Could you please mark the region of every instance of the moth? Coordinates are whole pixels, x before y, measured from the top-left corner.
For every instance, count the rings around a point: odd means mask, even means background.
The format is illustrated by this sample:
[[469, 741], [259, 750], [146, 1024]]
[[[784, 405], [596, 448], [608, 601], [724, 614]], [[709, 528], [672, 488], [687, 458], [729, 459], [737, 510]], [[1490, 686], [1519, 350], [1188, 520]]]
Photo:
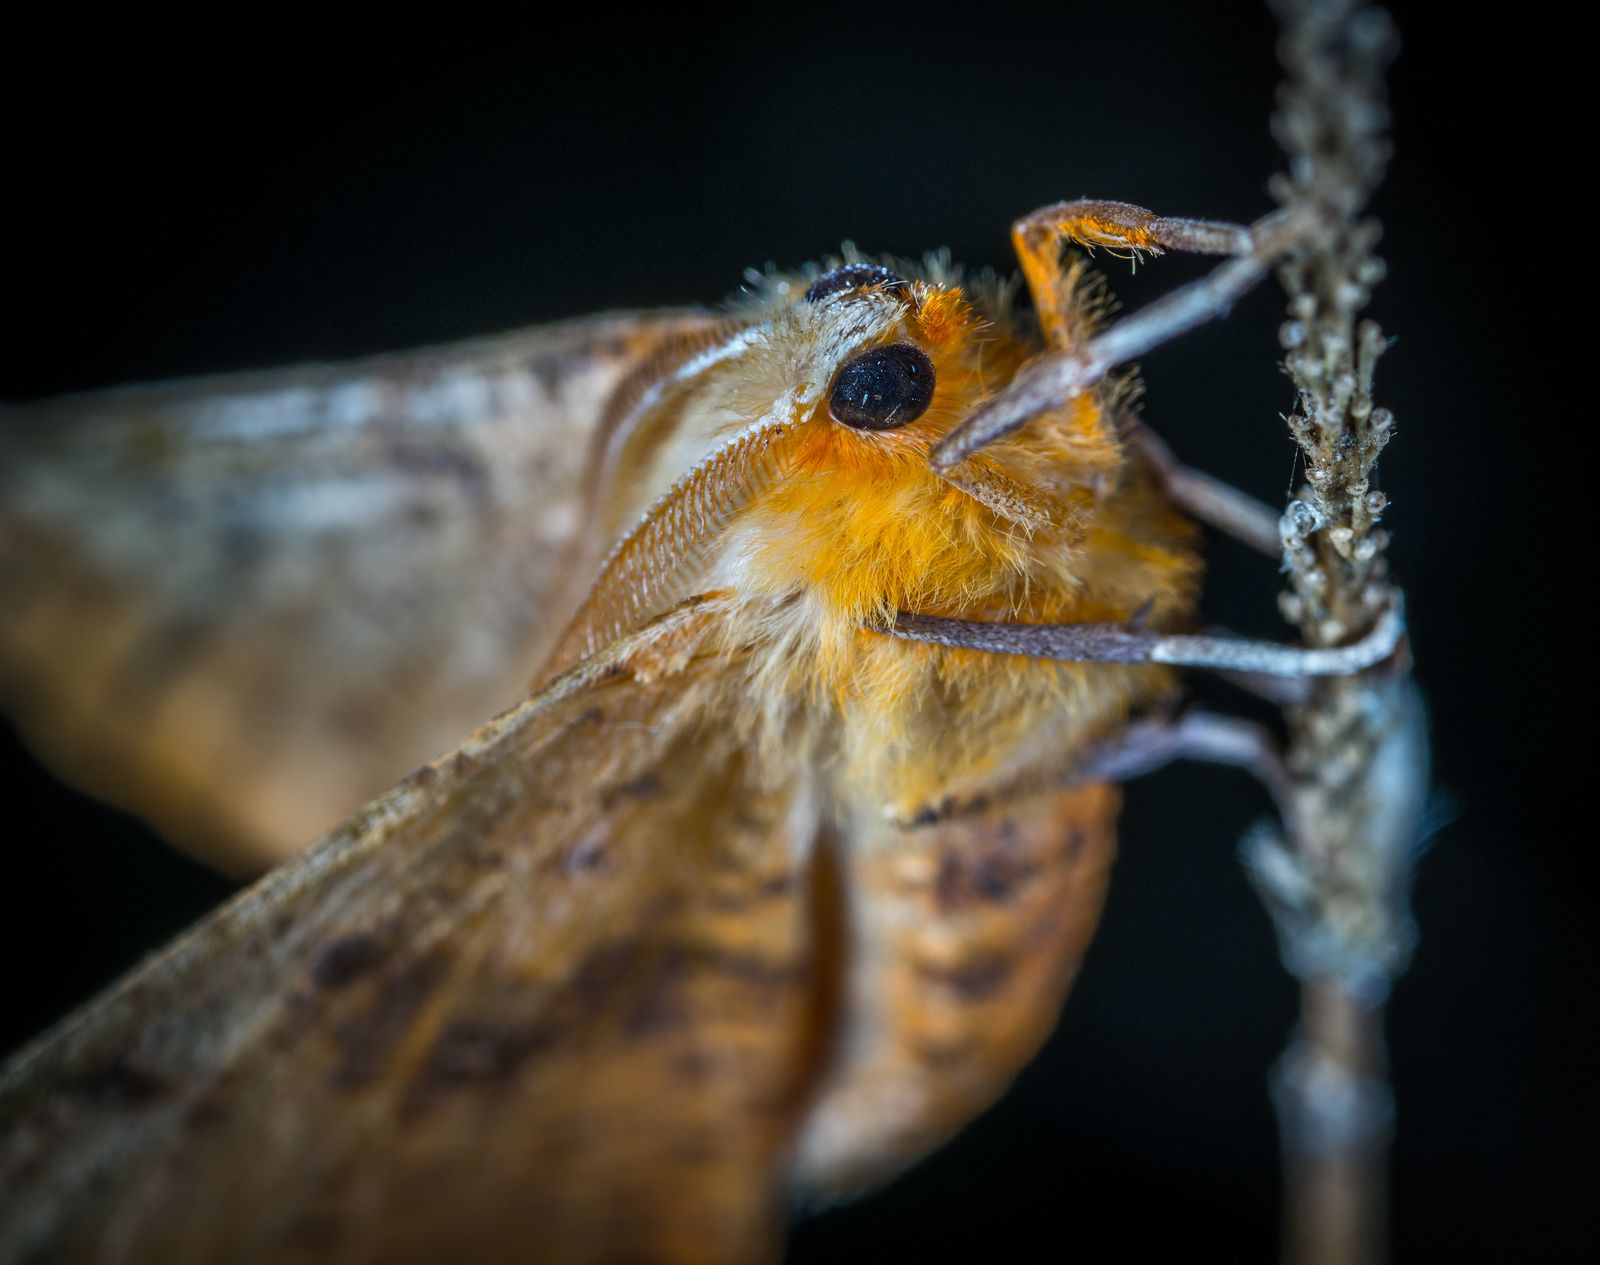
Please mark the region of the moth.
[[[0, 1077], [0, 1261], [753, 1261], [777, 1257], [788, 1210], [848, 1197], [894, 1176], [994, 1101], [1048, 1034], [1095, 926], [1112, 864], [1120, 779], [1185, 752], [1250, 763], [1238, 730], [1172, 714], [1181, 663], [1290, 679], [1378, 662], [1399, 638], [1397, 612], [1354, 647], [1315, 652], [1196, 634], [1197, 516], [1275, 551], [1276, 516], [1174, 462], [1132, 413], [1133, 379], [1107, 370], [1218, 309], [1265, 271], [1289, 226], [1165, 219], [1126, 204], [1078, 201], [1035, 211], [1013, 231], [1032, 310], [1007, 285], [932, 256], [918, 264], [849, 255], [824, 268], [753, 275], [749, 294], [719, 310], [608, 316], [362, 363], [115, 391], [14, 411], [0, 433], [0, 697], [36, 747], [73, 781], [144, 816], [183, 848], [256, 883], [11, 1060]], [[1105, 325], [1105, 292], [1073, 245], [1133, 253], [1180, 249], [1234, 258], [1152, 318]]]

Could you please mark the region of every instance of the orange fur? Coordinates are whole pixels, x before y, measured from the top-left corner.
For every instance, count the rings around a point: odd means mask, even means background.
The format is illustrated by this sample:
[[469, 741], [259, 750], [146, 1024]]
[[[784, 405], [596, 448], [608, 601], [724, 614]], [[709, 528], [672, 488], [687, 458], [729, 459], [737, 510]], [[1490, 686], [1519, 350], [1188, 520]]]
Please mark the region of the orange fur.
[[[838, 750], [848, 781], [885, 812], [906, 813], [1046, 744], [1058, 754], [1121, 722], [1129, 709], [1172, 687], [1168, 673], [1157, 668], [1044, 662], [913, 645], [873, 631], [902, 611], [1033, 622], [1116, 621], [1147, 605], [1156, 628], [1184, 616], [1192, 604], [1198, 573], [1194, 534], [1124, 451], [1118, 430], [1126, 382], [1080, 396], [942, 479], [928, 465], [929, 449], [1000, 389], [1039, 347], [1027, 331], [955, 283], [922, 279], [902, 291], [858, 290], [807, 305], [794, 284], [731, 343], [726, 354], [674, 385], [671, 452], [703, 454], [660, 498], [616, 553], [586, 609], [632, 612], [634, 626], [690, 592], [716, 591], [729, 601], [720, 644], [754, 650], [733, 710], [774, 761], [796, 750], [795, 726]], [[829, 415], [828, 386], [840, 363], [868, 346], [904, 340], [917, 342], [936, 366], [937, 390], [924, 415], [898, 430], [860, 432], [837, 424]], [[1106, 306], [1102, 289], [1079, 267], [1068, 268], [1064, 328], [1084, 336]], [[731, 475], [729, 463], [758, 434], [767, 457], [762, 473]], [[730, 499], [730, 477], [740, 488], [737, 509], [702, 511], [708, 482]], [[672, 583], [640, 571], [652, 558], [679, 572]], [[636, 504], [610, 516], [625, 523], [643, 508]]]

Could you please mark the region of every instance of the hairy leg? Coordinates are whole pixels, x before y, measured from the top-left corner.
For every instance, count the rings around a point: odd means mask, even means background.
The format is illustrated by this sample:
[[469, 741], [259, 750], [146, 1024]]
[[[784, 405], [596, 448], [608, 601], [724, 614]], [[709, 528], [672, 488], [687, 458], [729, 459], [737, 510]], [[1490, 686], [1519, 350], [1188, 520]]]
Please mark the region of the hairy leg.
[[1167, 249], [1209, 255], [1248, 255], [1253, 247], [1249, 228], [1222, 222], [1156, 216], [1153, 212], [1127, 203], [1083, 200], [1056, 204], [1034, 212], [1014, 224], [1011, 237], [1037, 308], [1046, 342], [1052, 347], [1066, 349], [1075, 344], [1070, 288], [1063, 284], [1062, 249], [1069, 241], [1092, 249], [1097, 246], [1137, 259], [1146, 254], [1160, 255]]

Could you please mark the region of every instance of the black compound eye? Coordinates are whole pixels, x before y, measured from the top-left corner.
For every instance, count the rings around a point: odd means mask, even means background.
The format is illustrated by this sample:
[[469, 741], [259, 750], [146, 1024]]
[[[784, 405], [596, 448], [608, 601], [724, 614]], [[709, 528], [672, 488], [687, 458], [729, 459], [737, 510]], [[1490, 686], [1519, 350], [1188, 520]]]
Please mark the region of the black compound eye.
[[906, 285], [905, 281], [887, 268], [863, 263], [855, 263], [841, 266], [822, 273], [805, 292], [804, 301], [813, 302], [842, 291], [869, 286], [887, 286], [900, 287]]
[[919, 347], [906, 343], [895, 343], [867, 350], [846, 363], [837, 374], [829, 398], [830, 415], [839, 423], [862, 430], [889, 430], [909, 424], [926, 412], [934, 393], [936, 376], [933, 363]]

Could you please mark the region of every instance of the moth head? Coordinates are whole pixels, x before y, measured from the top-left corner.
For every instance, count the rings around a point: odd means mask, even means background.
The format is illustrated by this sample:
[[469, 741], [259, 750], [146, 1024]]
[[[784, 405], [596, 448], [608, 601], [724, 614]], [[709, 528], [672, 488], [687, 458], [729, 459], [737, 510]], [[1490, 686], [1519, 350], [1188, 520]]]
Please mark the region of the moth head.
[[[726, 581], [736, 590], [804, 594], [814, 611], [841, 630], [892, 618], [897, 610], [948, 613], [1033, 611], [1072, 588], [1070, 573], [1094, 505], [1116, 485], [1122, 461], [1116, 412], [1104, 397], [1084, 397], [945, 475], [929, 465], [930, 450], [1003, 387], [1039, 348], [1025, 320], [1007, 309], [997, 285], [968, 286], [935, 268], [915, 276], [884, 266], [853, 262], [820, 274], [792, 307], [773, 315], [774, 331], [792, 320], [796, 334], [786, 381], [811, 387], [795, 400], [795, 422], [773, 475], [730, 531]], [[776, 401], [784, 379], [753, 370]]]
[[1058, 617], [1083, 595], [1079, 564], [1096, 506], [1118, 488], [1124, 470], [1116, 395], [1088, 392], [943, 474], [928, 462], [933, 447], [1003, 388], [1041, 347], [1027, 319], [1012, 310], [1007, 289], [982, 277], [970, 285], [940, 260], [918, 269], [855, 260], [806, 278], [769, 278], [755, 307], [659, 376], [613, 429], [607, 534], [618, 542], [569, 640], [566, 658], [572, 662], [684, 598], [715, 591], [755, 603], [799, 605], [828, 640], [840, 642], [903, 611], [1038, 619]]

